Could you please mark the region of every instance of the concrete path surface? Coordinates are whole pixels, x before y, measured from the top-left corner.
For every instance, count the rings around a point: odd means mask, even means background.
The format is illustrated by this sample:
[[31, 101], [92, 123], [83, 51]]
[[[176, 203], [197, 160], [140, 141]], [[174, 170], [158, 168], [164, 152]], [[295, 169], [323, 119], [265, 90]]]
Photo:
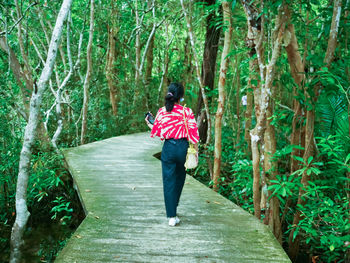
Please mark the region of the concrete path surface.
[[181, 222], [177, 227], [169, 227], [165, 214], [161, 176], [161, 162], [152, 155], [161, 151], [160, 139], [151, 139], [148, 132], [117, 137], [64, 150], [64, 154], [87, 216], [60, 253], [55, 262], [83, 263], [88, 262], [197, 262], [228, 262], [232, 263], [257, 262], [275, 263], [291, 262], [268, 228], [250, 214], [189, 176], [187, 178], [178, 210]]

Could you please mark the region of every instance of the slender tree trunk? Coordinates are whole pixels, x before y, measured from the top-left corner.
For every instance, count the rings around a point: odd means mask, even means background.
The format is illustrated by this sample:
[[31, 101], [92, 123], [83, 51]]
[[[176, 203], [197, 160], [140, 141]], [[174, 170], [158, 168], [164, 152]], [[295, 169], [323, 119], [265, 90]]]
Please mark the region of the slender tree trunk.
[[112, 22], [107, 26], [108, 30], [108, 51], [107, 55], [106, 74], [107, 81], [110, 93], [110, 101], [112, 108], [112, 114], [116, 117], [118, 112], [117, 105], [117, 101], [116, 97], [117, 91], [116, 80], [114, 76], [115, 72], [115, 65], [116, 51], [115, 47], [116, 43], [115, 39], [118, 30], [115, 22], [115, 18], [117, 15], [116, 8], [114, 5], [114, 0], [111, 0], [111, 16], [110, 18]]
[[107, 57], [106, 72], [106, 76], [110, 94], [110, 101], [112, 108], [112, 114], [117, 117], [117, 112], [118, 112], [117, 108], [116, 95], [116, 85], [114, 77], [114, 73], [115, 53], [115, 38], [114, 40], [115, 32], [114, 26], [112, 23], [111, 28], [109, 25], [108, 28], [108, 50]]
[[136, 28], [135, 45], [135, 77], [136, 89], [137, 89], [135, 93], [136, 93], [138, 89], [137, 84], [139, 83], [140, 79], [139, 70], [140, 66], [141, 54], [141, 27], [142, 19], [140, 19], [138, 9], [138, 0], [135, 0], [135, 16], [136, 24], [137, 30]]
[[[221, 31], [221, 27], [217, 27], [213, 25], [218, 18], [215, 13], [215, 9], [206, 17], [206, 32], [205, 39], [203, 56], [202, 73], [203, 85], [209, 89], [209, 90], [213, 90], [214, 86], [216, 68], [216, 64], [219, 42], [220, 35]], [[207, 119], [205, 114], [200, 114], [203, 110], [204, 105], [203, 98], [201, 94], [201, 90], [199, 90], [196, 113], [197, 115], [197, 120], [199, 135], [203, 142], [207, 137], [208, 124]], [[214, 0], [206, 0], [207, 5], [210, 6], [214, 5], [216, 1]], [[208, 102], [210, 105], [210, 98]]]
[[[182, 79], [184, 79], [184, 83], [189, 83], [192, 77], [193, 70], [192, 61], [192, 52], [191, 48], [190, 39], [188, 35], [185, 40], [184, 51], [184, 61], [185, 69], [183, 74]], [[165, 89], [165, 91], [164, 94], [166, 91]], [[191, 20], [190, 21], [191, 23]]]
[[225, 26], [227, 26], [225, 33], [224, 44], [221, 60], [220, 73], [218, 87], [219, 94], [218, 99], [218, 103], [215, 121], [215, 134], [214, 165], [213, 174], [214, 190], [217, 191], [219, 190], [219, 182], [221, 165], [222, 147], [222, 141], [221, 137], [222, 133], [222, 120], [224, 112], [225, 98], [225, 89], [226, 75], [229, 61], [228, 56], [230, 49], [232, 35], [231, 12], [231, 6], [229, 1], [222, 2], [223, 12], [223, 22]]
[[276, 63], [279, 56], [285, 29], [286, 17], [284, 13], [285, 9], [285, 5], [281, 5], [279, 8], [274, 31], [273, 34], [273, 42], [270, 62], [265, 66], [264, 57], [264, 50], [262, 44], [264, 36], [263, 26], [264, 22], [264, 17], [262, 16], [260, 21], [259, 11], [253, 4], [251, 1], [242, 0], [243, 6], [247, 17], [248, 27], [248, 39], [252, 40], [251, 46], [254, 46], [257, 56], [259, 66], [260, 80], [263, 80], [260, 86], [260, 90], [255, 90], [254, 92], [255, 110], [257, 118], [256, 126], [250, 131], [251, 140], [253, 167], [253, 191], [254, 213], [259, 220], [261, 216], [261, 210], [260, 203], [261, 199], [260, 186], [260, 163], [263, 156], [259, 146], [260, 144], [263, 149], [263, 142], [266, 125], [266, 112], [270, 98], [273, 80], [274, 80]]
[[150, 97], [149, 87], [150, 83], [152, 80], [153, 60], [154, 54], [154, 48], [155, 34], [152, 35], [150, 42], [149, 47], [147, 51], [146, 60], [147, 60], [146, 67], [145, 75], [144, 80], [144, 84], [146, 96], [146, 100], [145, 107], [146, 105], [146, 110], [149, 109], [150, 101], [151, 98]]
[[[162, 74], [161, 79], [158, 90], [157, 101], [157, 107], [159, 107], [160, 103], [160, 98], [164, 96], [165, 96], [166, 91], [168, 84], [166, 80], [167, 80], [169, 65], [169, 49], [172, 42], [175, 36], [176, 32], [175, 30], [175, 32], [171, 38], [170, 40], [169, 35], [169, 25], [167, 22], [165, 26], [166, 28], [166, 47], [164, 51], [164, 59], [162, 67]], [[185, 51], [186, 53], [186, 49], [185, 47]]]
[[202, 97], [205, 108], [206, 115], [208, 127], [207, 132], [207, 136], [205, 144], [208, 145], [210, 141], [211, 133], [211, 124], [209, 106], [207, 97], [205, 92], [205, 88], [202, 77], [201, 76], [199, 66], [199, 62], [197, 54], [195, 47], [195, 41], [193, 33], [191, 21], [188, 14], [187, 13], [183, 0], [180, 0], [184, 16], [185, 16], [188, 32], [188, 34], [190, 41], [195, 64], [195, 68], [198, 82], [199, 83]]
[[[25, 51], [25, 49], [22, 36], [22, 22], [19, 22], [17, 28], [18, 26], [18, 33], [17, 33], [21, 54], [24, 62], [23, 71], [22, 71], [25, 77], [27, 88], [29, 90], [23, 93], [24, 99], [27, 102], [25, 106], [28, 111], [29, 109], [29, 103], [30, 97], [32, 90], [33, 84], [33, 80], [31, 72], [32, 72], [32, 69], [29, 63], [27, 55]], [[17, 19], [20, 19], [22, 16], [21, 10], [17, 0], [15, 0], [16, 9], [17, 15]]]
[[57, 53], [58, 46], [62, 33], [63, 25], [71, 6], [72, 0], [64, 0], [60, 9], [52, 35], [46, 62], [39, 79], [38, 84], [33, 91], [30, 103], [30, 109], [28, 122], [26, 126], [22, 150], [20, 155], [19, 170], [17, 181], [16, 198], [16, 218], [12, 229], [11, 238], [11, 250], [10, 261], [11, 263], [20, 262], [21, 258], [21, 247], [23, 243], [22, 237], [30, 214], [27, 208], [27, 188], [30, 170], [30, 166], [32, 150], [35, 141], [37, 124], [38, 125], [40, 109], [42, 101], [42, 97], [45, 90], [47, 82], [51, 76]]
[[257, 89], [258, 87], [257, 88], [258, 79], [255, 72], [257, 72], [258, 64], [258, 63], [257, 59], [252, 59], [252, 56], [256, 53], [255, 50], [254, 46], [249, 46], [249, 42], [248, 45], [251, 50], [249, 54], [251, 58], [249, 62], [249, 78], [247, 88], [246, 97], [246, 101], [245, 122], [245, 133], [244, 138], [248, 145], [247, 149], [248, 153], [251, 153], [251, 141], [250, 132], [252, 120], [253, 104], [253, 90]]
[[85, 144], [85, 140], [87, 129], [87, 116], [88, 112], [89, 90], [89, 84], [92, 73], [92, 50], [94, 26], [94, 0], [91, 0], [90, 5], [90, 22], [89, 37], [87, 49], [87, 70], [84, 83], [84, 97], [83, 102], [82, 119], [81, 140], [81, 144]]
[[[23, 104], [27, 112], [25, 113], [28, 115], [30, 105], [30, 98], [33, 87], [33, 82], [31, 78], [28, 78], [28, 75], [24, 74], [24, 69], [22, 68], [16, 55], [11, 48], [12, 47], [7, 46], [6, 40], [5, 37], [0, 37], [0, 48], [7, 54], [8, 54], [10, 61], [10, 66], [15, 78], [17, 83], [21, 90]], [[22, 81], [24, 81], [25, 85], [24, 86]]]
[[148, 49], [147, 52], [146, 58], [147, 60], [145, 75], [145, 81], [144, 81], [146, 85], [149, 85], [152, 79], [153, 59], [154, 45], [155, 36], [154, 34], [151, 38], [150, 44]]
[[[136, 84], [136, 89], [134, 93], [134, 101], [133, 99], [134, 109], [137, 102], [141, 99], [139, 90], [140, 82], [142, 79], [142, 70], [144, 66], [146, 58], [147, 55], [152, 42], [154, 41], [154, 36], [157, 28], [164, 22], [165, 18], [160, 22], [157, 25], [156, 21], [156, 17], [155, 10], [156, 12], [155, 5], [155, 0], [152, 0], [152, 6], [151, 4], [153, 19], [153, 25], [144, 49], [141, 60], [140, 61], [140, 57], [136, 59], [136, 66], [139, 65], [138, 69], [137, 67], [138, 72], [135, 78]], [[142, 18], [140, 23], [139, 19], [138, 18], [137, 20], [140, 25], [142, 24]], [[139, 51], [137, 47], [136, 51], [141, 53], [141, 47]], [[143, 84], [145, 84], [145, 79], [143, 79]], [[153, 60], [153, 52], [152, 54], [152, 62]], [[140, 56], [136, 53], [136, 57]], [[140, 45], [140, 42], [135, 44]], [[137, 0], [136, 3], [137, 5]]]
[[[298, 92], [300, 92], [304, 82], [305, 78], [304, 65], [300, 54], [296, 36], [295, 33], [294, 25], [290, 23], [287, 28], [289, 35], [289, 41], [287, 45], [286, 44], [286, 49], [292, 77], [297, 85], [294, 89], [293, 93], [293, 97], [296, 97]], [[292, 124], [291, 145], [301, 145], [302, 143], [301, 141], [303, 117], [302, 115], [301, 106], [298, 100], [294, 98], [293, 101], [293, 108], [294, 114]], [[291, 156], [291, 173], [295, 172], [299, 167], [300, 162], [296, 160], [293, 156], [302, 156], [300, 150], [294, 147]]]
[[327, 67], [330, 67], [330, 65], [334, 58], [334, 55], [337, 44], [337, 40], [339, 25], [341, 14], [342, 5], [342, 1], [340, 0], [334, 0], [334, 3], [332, 20], [330, 32], [327, 49], [324, 61]]
[[278, 241], [282, 244], [282, 230], [280, 218], [280, 204], [279, 199], [275, 196], [270, 199], [271, 192], [266, 190], [272, 180], [276, 180], [276, 177], [278, 169], [278, 165], [276, 161], [274, 161], [273, 157], [276, 151], [276, 142], [275, 129], [271, 122], [272, 122], [271, 118], [273, 114], [273, 101], [275, 96], [275, 92], [273, 90], [272, 94], [272, 98], [270, 99], [266, 114], [267, 116], [266, 126], [266, 130], [264, 136], [264, 160], [265, 182], [266, 188], [263, 187], [262, 193], [265, 197], [267, 201], [270, 197], [269, 205], [266, 208], [264, 223], [268, 225]]
[[58, 87], [56, 94], [56, 106], [57, 124], [57, 128], [51, 140], [52, 144], [58, 153], [59, 153], [59, 149], [57, 143], [57, 141], [62, 131], [63, 127], [63, 115], [61, 106], [62, 100], [62, 91], [63, 89], [66, 85], [71, 77], [73, 73], [73, 65], [70, 47], [70, 13], [69, 16], [67, 23], [67, 50], [69, 65], [69, 71], [67, 74], [60, 87]]
[[238, 66], [237, 70], [236, 81], [236, 109], [237, 123], [236, 136], [236, 140], [235, 144], [237, 145], [238, 144], [240, 140], [241, 126], [240, 108], [241, 99], [240, 94], [240, 87], [241, 89], [240, 80], [240, 69]]
[[[313, 90], [315, 95], [313, 98], [306, 90], [305, 93], [306, 100], [313, 105], [312, 109], [308, 110], [306, 114], [306, 124], [305, 131], [306, 129], [305, 140], [305, 151], [303, 157], [305, 163], [307, 163], [309, 157], [313, 156], [315, 150], [314, 147], [314, 129], [315, 113], [314, 104], [317, 98], [318, 93], [320, 88], [318, 84], [316, 84]], [[329, 68], [334, 57], [334, 52], [336, 48], [338, 28], [339, 28], [339, 23], [341, 12], [341, 0], [335, 0], [334, 3], [333, 14], [330, 33], [327, 49], [324, 60], [324, 62]], [[297, 257], [299, 250], [300, 236], [298, 235], [293, 239], [295, 229], [292, 229], [289, 236], [289, 248], [288, 252], [291, 259], [293, 260]], [[307, 200], [303, 196], [309, 184], [310, 176], [305, 171], [302, 176], [301, 182], [302, 186], [299, 190], [298, 202], [297, 205], [305, 206]], [[294, 216], [293, 221], [293, 226], [298, 226], [299, 223], [302, 217], [300, 210], [297, 210]]]
[[[22, 95], [22, 100], [25, 110], [20, 112], [24, 118], [24, 119], [28, 120], [30, 105], [30, 98], [34, 83], [33, 82], [32, 77], [28, 78], [28, 74], [25, 74], [25, 70], [21, 66], [19, 62], [17, 57], [13, 51], [7, 44], [4, 37], [0, 37], [0, 48], [4, 50], [7, 54], [9, 52], [10, 66], [13, 73], [17, 83], [20, 88]], [[40, 142], [41, 146], [44, 150], [50, 148], [50, 140], [44, 126], [42, 122], [40, 122], [37, 129], [38, 129], [39, 137], [43, 139]], [[24, 86], [22, 81], [26, 84]]]
[[[257, 8], [247, 1], [241, 0], [247, 17], [248, 30], [247, 37], [247, 46], [251, 48], [250, 55], [251, 57], [257, 53], [257, 47], [256, 47], [258, 40], [262, 34], [261, 29], [262, 28], [260, 19], [258, 19], [258, 13]], [[260, 200], [261, 196], [260, 191], [260, 154], [258, 146], [259, 137], [255, 135], [253, 137], [251, 131], [249, 132], [251, 143], [252, 160], [253, 170], [253, 193], [254, 213], [257, 218], [260, 219], [261, 215]], [[254, 93], [255, 111], [256, 119], [258, 120], [261, 113], [260, 105], [261, 95], [261, 91], [259, 85], [254, 89]], [[258, 59], [254, 60], [251, 60], [249, 65], [250, 69], [250, 74], [258, 69]], [[250, 76], [250, 84], [252, 80]], [[254, 67], [256, 62], [256, 68]]]

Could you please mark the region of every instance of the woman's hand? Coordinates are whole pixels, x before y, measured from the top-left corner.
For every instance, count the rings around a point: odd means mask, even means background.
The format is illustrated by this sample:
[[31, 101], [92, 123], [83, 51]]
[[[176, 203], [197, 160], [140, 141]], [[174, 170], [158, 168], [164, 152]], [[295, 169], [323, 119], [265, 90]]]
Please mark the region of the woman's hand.
[[[145, 119], [145, 120], [148, 127], [151, 129], [153, 128], [153, 125], [149, 122], [148, 117], [147, 115]], [[152, 114], [152, 116], [153, 116], [153, 115]]]

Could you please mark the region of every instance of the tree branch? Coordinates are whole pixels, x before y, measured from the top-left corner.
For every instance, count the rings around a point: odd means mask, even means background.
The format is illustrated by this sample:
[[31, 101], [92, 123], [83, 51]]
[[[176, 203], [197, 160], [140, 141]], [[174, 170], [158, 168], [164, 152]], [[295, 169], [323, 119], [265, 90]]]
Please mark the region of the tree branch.
[[4, 31], [0, 32], [0, 36], [2, 36], [6, 34], [11, 34], [11, 33], [16, 26], [23, 20], [26, 15], [26, 14], [30, 8], [38, 4], [38, 2], [33, 2], [24, 12], [24, 14], [16, 21], [14, 25], [12, 25], [12, 26], [8, 32]]

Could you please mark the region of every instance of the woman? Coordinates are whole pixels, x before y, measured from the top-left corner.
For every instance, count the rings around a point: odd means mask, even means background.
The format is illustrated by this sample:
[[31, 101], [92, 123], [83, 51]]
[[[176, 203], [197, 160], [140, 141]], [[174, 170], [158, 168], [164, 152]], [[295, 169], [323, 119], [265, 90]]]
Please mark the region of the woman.
[[[197, 127], [192, 110], [189, 108], [184, 107], [179, 104], [184, 95], [184, 89], [181, 83], [171, 83], [168, 88], [168, 92], [165, 98], [165, 106], [159, 109], [153, 125], [149, 121], [147, 116], [145, 120], [148, 126], [152, 129], [151, 133], [151, 137], [158, 136], [163, 140], [165, 140], [163, 147], [161, 156], [164, 197], [167, 217], [169, 218], [169, 226], [174, 226], [180, 222], [180, 219], [176, 216], [176, 212], [186, 175], [186, 171], [184, 166], [186, 159], [187, 151], [189, 144], [189, 140], [198, 149], [197, 144], [199, 140], [199, 136]], [[185, 119], [188, 130], [188, 134], [185, 124]]]

